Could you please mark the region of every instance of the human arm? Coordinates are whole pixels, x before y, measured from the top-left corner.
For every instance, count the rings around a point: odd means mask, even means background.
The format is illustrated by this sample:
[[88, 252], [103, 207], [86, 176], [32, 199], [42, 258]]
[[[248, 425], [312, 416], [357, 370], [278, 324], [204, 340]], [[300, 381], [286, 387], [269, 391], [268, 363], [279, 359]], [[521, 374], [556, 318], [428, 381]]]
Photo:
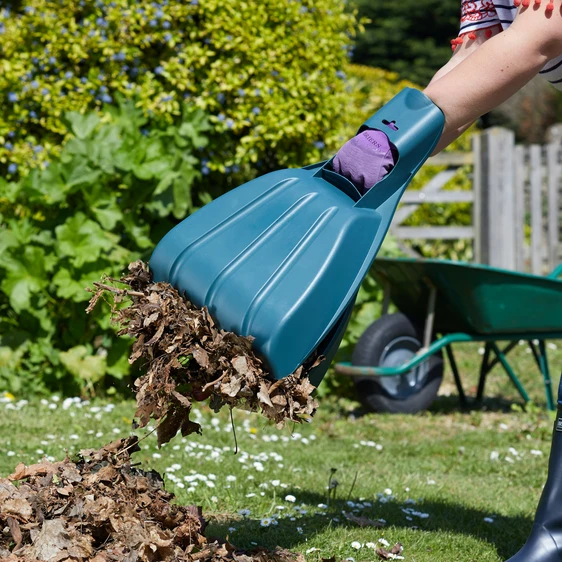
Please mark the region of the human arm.
[[532, 5], [520, 8], [510, 28], [483, 41], [461, 58], [455, 60], [462, 49], [437, 73], [424, 92], [445, 114], [445, 128], [434, 154], [446, 147], [477, 119], [507, 100], [535, 76], [548, 61], [562, 54], [562, 15], [561, 8], [562, 0], [554, 0], [554, 10], [549, 10], [543, 5]]

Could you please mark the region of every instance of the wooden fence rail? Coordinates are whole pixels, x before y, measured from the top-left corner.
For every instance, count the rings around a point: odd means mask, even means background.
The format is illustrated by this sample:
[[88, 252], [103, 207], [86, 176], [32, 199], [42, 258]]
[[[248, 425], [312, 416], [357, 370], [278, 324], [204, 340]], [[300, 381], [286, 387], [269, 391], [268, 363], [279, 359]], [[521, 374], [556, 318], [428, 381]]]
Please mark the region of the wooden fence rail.
[[[546, 274], [560, 263], [562, 256], [560, 236], [560, 213], [562, 178], [562, 144], [560, 135], [551, 135], [555, 140], [544, 146], [534, 145], [526, 146], [516, 145], [513, 132], [500, 127], [488, 129], [472, 137], [472, 153], [442, 153], [428, 160], [427, 165], [435, 164], [448, 166], [430, 180], [420, 191], [407, 190], [392, 222], [391, 231], [399, 240], [414, 239], [437, 240], [472, 239], [475, 262], [512, 270]], [[430, 226], [410, 227], [402, 225], [421, 205], [429, 203], [447, 204], [456, 203], [472, 203], [472, 224], [468, 226]], [[442, 188], [466, 165], [471, 165], [472, 191], [446, 191]]]

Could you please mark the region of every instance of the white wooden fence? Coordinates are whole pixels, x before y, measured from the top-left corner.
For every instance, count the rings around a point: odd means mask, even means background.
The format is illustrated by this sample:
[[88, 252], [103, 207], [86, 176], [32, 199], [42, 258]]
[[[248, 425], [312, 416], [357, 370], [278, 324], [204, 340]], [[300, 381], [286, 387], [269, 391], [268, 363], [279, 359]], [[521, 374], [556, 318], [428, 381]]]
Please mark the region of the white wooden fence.
[[[429, 159], [427, 164], [444, 164], [448, 168], [439, 173], [419, 191], [407, 190], [393, 220], [391, 231], [399, 240], [414, 239], [434, 240], [469, 239], [473, 241], [475, 262], [512, 270], [546, 274], [559, 264], [562, 258], [562, 246], [560, 238], [560, 213], [562, 178], [562, 141], [557, 128], [553, 128], [550, 145], [516, 146], [513, 132], [503, 128], [491, 128], [473, 136], [471, 153], [443, 153]], [[462, 202], [472, 203], [472, 226], [438, 226], [406, 227], [401, 224], [423, 204], [430, 203], [448, 204]], [[444, 187], [464, 165], [471, 165], [472, 191], [443, 191]]]

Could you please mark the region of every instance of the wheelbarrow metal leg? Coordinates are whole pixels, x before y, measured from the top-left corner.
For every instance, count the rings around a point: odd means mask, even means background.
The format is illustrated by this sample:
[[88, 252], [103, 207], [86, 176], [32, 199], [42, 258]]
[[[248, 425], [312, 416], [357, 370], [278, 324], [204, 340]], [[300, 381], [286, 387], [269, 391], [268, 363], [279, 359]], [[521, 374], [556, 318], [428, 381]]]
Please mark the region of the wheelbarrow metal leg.
[[495, 342], [491, 342], [491, 346], [494, 352], [500, 361], [504, 369], [511, 380], [517, 389], [519, 393], [525, 402], [529, 402], [529, 397], [522, 384], [510, 366], [504, 353], [500, 350]]
[[543, 377], [546, 396], [547, 406], [550, 411], [555, 411], [555, 404], [552, 392], [552, 384], [548, 363], [547, 354], [544, 340], [539, 340], [539, 350], [540, 366]]
[[535, 359], [535, 361], [543, 377], [544, 384], [547, 404], [548, 409], [552, 412], [555, 408], [555, 405], [552, 393], [552, 383], [549, 371], [547, 356], [544, 340], [539, 340], [538, 342], [539, 352], [533, 340], [529, 340], [528, 343]]
[[462, 383], [459, 374], [455, 358], [453, 352], [452, 347], [449, 345], [446, 346], [446, 351], [448, 358], [453, 374], [456, 386], [459, 394], [459, 398], [461, 405], [465, 406], [467, 402], [466, 397]]
[[482, 361], [480, 370], [480, 374], [477, 393], [477, 401], [481, 402], [483, 399], [487, 374], [490, 371], [489, 360], [491, 348], [491, 344], [486, 341], [484, 355]]

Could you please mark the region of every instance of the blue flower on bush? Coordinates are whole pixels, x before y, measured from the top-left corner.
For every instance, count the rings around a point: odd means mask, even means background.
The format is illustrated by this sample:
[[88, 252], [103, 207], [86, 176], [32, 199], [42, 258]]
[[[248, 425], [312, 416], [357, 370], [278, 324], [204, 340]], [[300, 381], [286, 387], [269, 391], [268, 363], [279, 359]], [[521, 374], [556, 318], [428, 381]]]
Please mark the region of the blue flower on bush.
[[163, 102], [171, 101], [173, 98], [173, 96], [171, 95], [165, 95], [167, 96], [163, 96], [162, 99]]
[[259, 107], [254, 107], [252, 110], [252, 112], [256, 115], [257, 115], [261, 112], [260, 111]]
[[272, 70], [271, 73], [271, 75], [275, 77], [279, 75], [279, 72], [275, 70]]
[[261, 92], [259, 88], [256, 88], [254, 92], [256, 96], [260, 96], [261, 94]]
[[28, 14], [33, 14], [34, 12], [34, 8], [30, 6], [26, 6], [24, 9], [24, 12]]
[[232, 172], [234, 173], [238, 173], [240, 169], [238, 165], [234, 165], [233, 167], [232, 165]]
[[41, 93], [41, 94], [45, 96], [49, 94], [49, 90], [47, 88], [42, 88]]
[[96, 20], [96, 24], [100, 27], [102, 27], [104, 28], [108, 26], [108, 22], [102, 17], [98, 17]]
[[199, 0], [191, 0], [190, 4], [194, 6], [197, 6], [199, 4]]
[[8, 138], [14, 138], [15, 136], [15, 132], [13, 131], [9, 131], [7, 134]]
[[89, 37], [93, 37], [96, 36], [97, 32], [94, 30], [90, 30], [88, 34]]
[[37, 80], [33, 80], [30, 84], [31, 88], [36, 89], [39, 87], [39, 82]]
[[239, 96], [244, 97], [245, 95], [245, 90], [241, 88], [241, 89], [238, 90], [238, 92]]
[[164, 21], [162, 25], [164, 29], [169, 29], [171, 26], [170, 22], [168, 21]]
[[151, 21], [150, 19], [149, 25], [152, 27], [157, 27], [158, 23], [156, 19], [152, 19]]
[[33, 110], [29, 112], [29, 114], [30, 118], [35, 119], [37, 118], [37, 113]]
[[0, 34], [3, 34], [5, 31], [5, 27], [4, 23], [0, 22]]
[[82, 84], [86, 84], [88, 81], [87, 77], [82, 77], [80, 80], [80, 81]]
[[8, 100], [13, 103], [17, 102], [18, 100], [18, 96], [17, 94], [13, 92], [9, 92], [8, 96]]
[[158, 9], [155, 14], [155, 17], [159, 19], [163, 18], [164, 16], [164, 12], [160, 9]]
[[144, 15], [145, 11], [143, 8], [139, 8], [136, 10], [137, 14], [142, 15]]
[[314, 144], [314, 145], [317, 149], [321, 150], [325, 148], [325, 143], [321, 141], [316, 141]]
[[44, 146], [38, 145], [34, 147], [33, 150], [36, 153], [40, 153], [44, 150], [43, 147]]
[[57, 64], [55, 63], [57, 62], [55, 57], [54, 56], [50, 56], [48, 60], [49, 64], [53, 65]]
[[113, 55], [113, 60], [120, 61], [124, 61], [126, 58], [126, 56], [124, 52], [120, 52], [118, 53]]
[[338, 70], [336, 73], [336, 76], [341, 79], [345, 79], [346, 75], [342, 70]]
[[17, 170], [17, 164], [13, 163], [11, 163], [8, 167], [8, 173], [13, 174], [15, 174]]
[[149, 134], [149, 133], [148, 129], [144, 128], [141, 128], [140, 131], [143, 136], [148, 136]]
[[230, 118], [226, 120], [226, 124], [227, 128], [232, 129], [234, 125], [234, 121]]
[[220, 113], [217, 117], [219, 121], [220, 122], [226, 121], [225, 120], [226, 118], [224, 114]]
[[111, 101], [113, 101], [111, 96], [107, 94], [103, 94], [101, 97], [101, 101], [108, 104], [113, 102]]
[[208, 175], [210, 173], [210, 169], [206, 166], [203, 166], [201, 171], [203, 175]]
[[13, 148], [13, 144], [10, 142], [6, 142], [4, 145], [4, 147], [8, 150], [12, 150]]
[[164, 68], [162, 66], [158, 66], [154, 69], [154, 73], [158, 75], [162, 75], [164, 71]]
[[172, 39], [172, 35], [170, 33], [166, 33], [164, 36], [164, 40], [167, 42], [171, 41]]
[[225, 100], [225, 94], [223, 93], [219, 93], [217, 96], [217, 101], [218, 99], [219, 103], [223, 104]]
[[64, 75], [66, 79], [71, 79], [73, 77], [73, 73], [74, 72], [69, 71], [65, 72], [65, 75]]
[[100, 85], [99, 91], [102, 93], [106, 93], [107, 91], [107, 87], [103, 85], [101, 87]]
[[105, 80], [105, 75], [102, 73], [98, 74], [98, 77], [97, 77], [100, 82]]
[[232, 37], [231, 35], [227, 35], [226, 38], [226, 40], [230, 42], [231, 40], [232, 42]]

